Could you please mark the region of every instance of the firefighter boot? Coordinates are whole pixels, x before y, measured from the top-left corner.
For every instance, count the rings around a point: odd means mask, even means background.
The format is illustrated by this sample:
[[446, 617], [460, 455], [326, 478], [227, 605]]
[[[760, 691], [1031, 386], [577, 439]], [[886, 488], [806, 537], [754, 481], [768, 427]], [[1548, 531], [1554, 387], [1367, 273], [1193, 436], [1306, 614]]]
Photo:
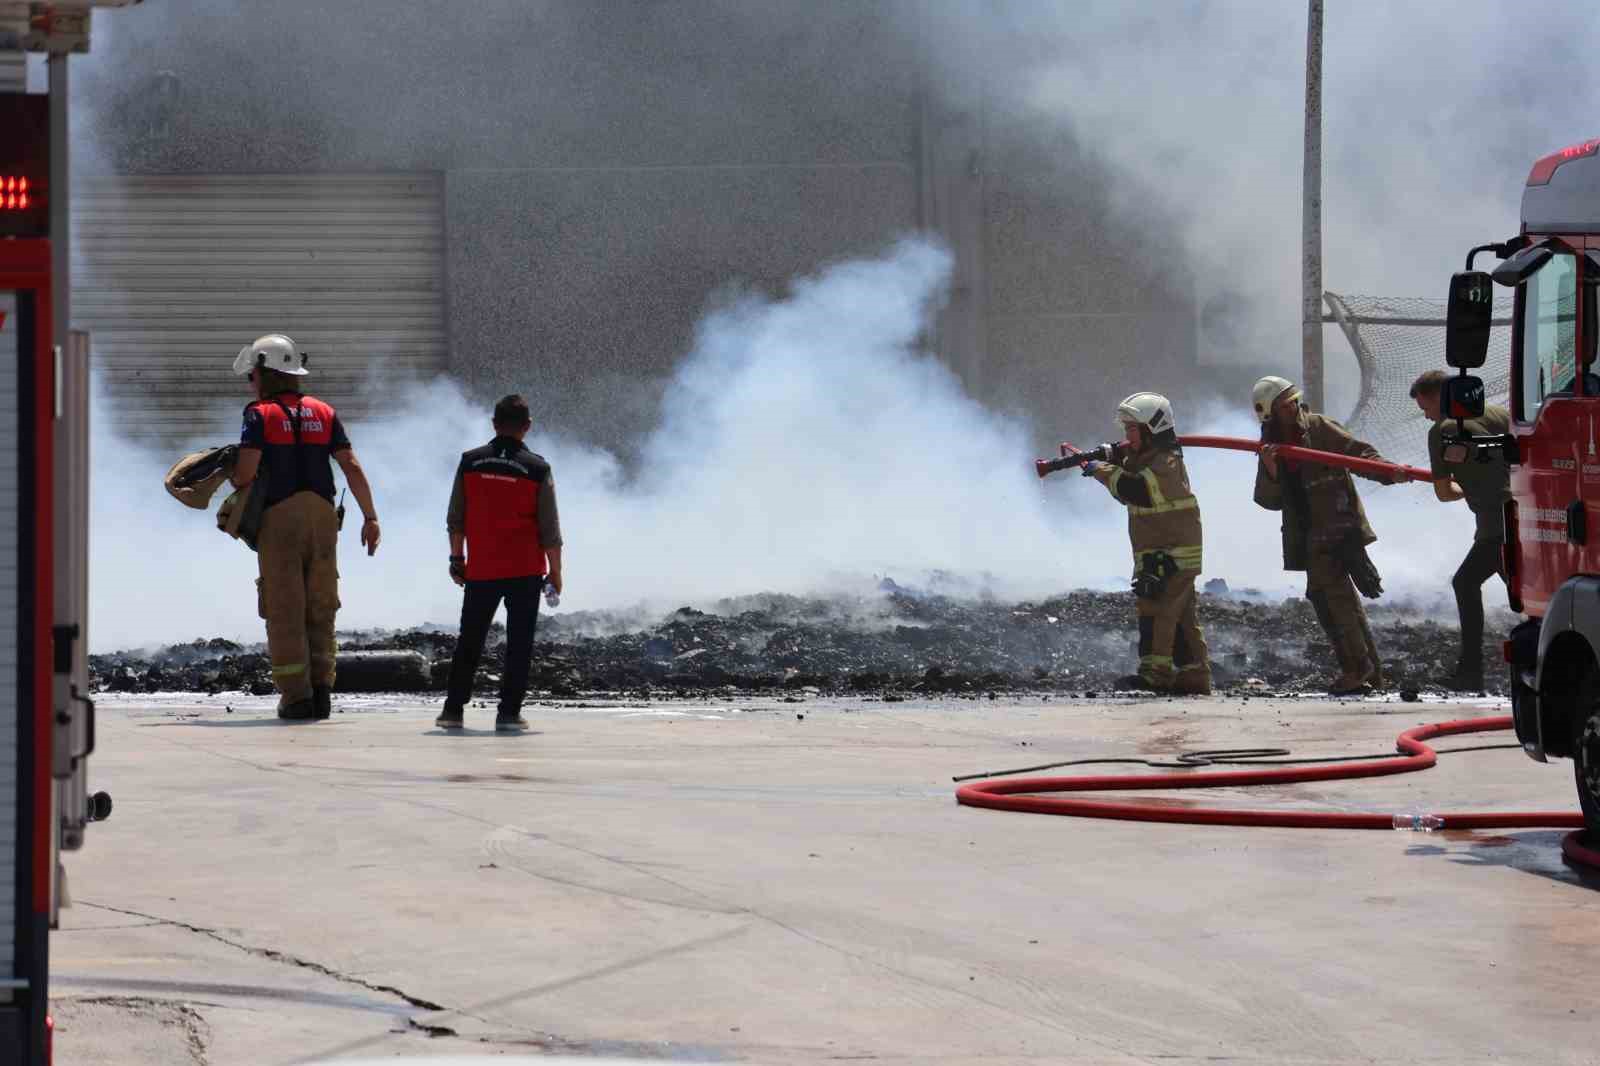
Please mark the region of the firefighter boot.
[[331, 714], [331, 687], [326, 685], [313, 685], [313, 700], [314, 710], [313, 717], [317, 719], [328, 719]]
[[1381, 690], [1387, 686], [1380, 655], [1377, 648], [1370, 623], [1363, 608], [1360, 617], [1360, 626], [1363, 636], [1365, 654], [1372, 665], [1372, 669], [1365, 679], [1368, 685], [1375, 690]]
[[1362, 694], [1369, 691], [1368, 680], [1376, 668], [1366, 654], [1366, 640], [1357, 626], [1344, 629], [1335, 645], [1342, 671], [1329, 688], [1329, 694], [1337, 696]]
[[1171, 690], [1171, 683], [1148, 677], [1142, 674], [1125, 675], [1114, 682], [1114, 690], [1120, 692], [1140, 692], [1163, 693]]
[[279, 719], [292, 721], [307, 721], [317, 718], [315, 700], [313, 696], [288, 702], [284, 702], [281, 697], [277, 713]]
[[1182, 668], [1177, 674], [1171, 691], [1177, 694], [1188, 695], [1212, 695], [1212, 681], [1209, 669], [1206, 663]]
[[1458, 663], [1452, 672], [1439, 680], [1439, 685], [1449, 691], [1467, 693], [1483, 693], [1485, 689], [1483, 671], [1481, 666], [1475, 669], [1467, 664]]

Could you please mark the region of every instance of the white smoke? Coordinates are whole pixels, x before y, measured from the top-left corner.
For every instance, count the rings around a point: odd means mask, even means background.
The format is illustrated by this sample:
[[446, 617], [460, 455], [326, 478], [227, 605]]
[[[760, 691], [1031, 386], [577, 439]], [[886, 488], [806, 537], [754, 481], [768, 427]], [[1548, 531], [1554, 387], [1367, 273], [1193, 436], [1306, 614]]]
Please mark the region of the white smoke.
[[[977, 404], [921, 344], [949, 279], [950, 257], [939, 245], [907, 238], [877, 258], [840, 263], [798, 280], [781, 300], [745, 294], [708, 312], [666, 395], [659, 427], [644, 444], [642, 465], [629, 477], [611, 455], [535, 432], [528, 443], [553, 463], [565, 539], [566, 608], [671, 607], [749, 593], [859, 591], [884, 575], [913, 586], [944, 573], [947, 585], [1008, 598], [1037, 597], [1076, 587], [1124, 587], [1131, 567], [1124, 512], [1097, 483], [1068, 474], [1038, 481], [1026, 426]], [[160, 492], [158, 481], [176, 454], [157, 456], [110, 436], [109, 419], [97, 418], [94, 460], [91, 643], [97, 652], [215, 636], [260, 640], [253, 554], [216, 531], [211, 515], [186, 510]], [[375, 490], [384, 543], [371, 559], [356, 544], [357, 509], [341, 540], [341, 629], [455, 623], [461, 594], [448, 578], [445, 514], [458, 454], [490, 438], [490, 412], [447, 380], [411, 388], [390, 419], [348, 427]], [[1207, 524], [1206, 575], [1283, 594], [1298, 589], [1299, 577], [1281, 573], [1277, 518], [1250, 503], [1255, 461], [1243, 453], [1190, 450], [1186, 457]], [[1460, 552], [1434, 538], [1390, 536], [1375, 551], [1392, 590], [1437, 585]], [[1417, 529], [1432, 493], [1416, 486], [1379, 489], [1368, 498], [1381, 537], [1392, 516]], [[1247, 412], [1185, 411], [1179, 399], [1181, 431], [1250, 437], [1257, 431]], [[1115, 433], [1110, 411], [1103, 425], [1071, 428], [1084, 446]], [[561, 401], [527, 385], [536, 412]], [[1471, 523], [1438, 522], [1451, 536]], [[219, 415], [218, 427], [235, 428], [237, 417]]]
[[[1215, 310], [1235, 346], [1208, 353], [1300, 375], [1302, 164], [1308, 5], [1277, 0], [1216, 0], [1146, 4], [1093, 0], [1051, 5], [1024, 0], [994, 0], [985, 4], [907, 4], [906, 23], [954, 81], [979, 84], [997, 112], [1046, 130], [1070, 129], [1074, 149], [1109, 164], [1116, 176], [1107, 188], [1125, 217], [1177, 220], [1154, 235], [1152, 254], [1174, 255], [1195, 268], [1203, 317]], [[1522, 186], [1534, 158], [1594, 135], [1591, 107], [1600, 75], [1583, 57], [1593, 51], [1600, 23], [1562, 4], [1476, 4], [1417, 0], [1404, 4], [1325, 5], [1322, 90], [1324, 287], [1335, 292], [1440, 299], [1469, 247], [1515, 234]], [[1329, 411], [1339, 417], [1355, 404], [1357, 385], [1349, 343], [1331, 326], [1325, 330]]]

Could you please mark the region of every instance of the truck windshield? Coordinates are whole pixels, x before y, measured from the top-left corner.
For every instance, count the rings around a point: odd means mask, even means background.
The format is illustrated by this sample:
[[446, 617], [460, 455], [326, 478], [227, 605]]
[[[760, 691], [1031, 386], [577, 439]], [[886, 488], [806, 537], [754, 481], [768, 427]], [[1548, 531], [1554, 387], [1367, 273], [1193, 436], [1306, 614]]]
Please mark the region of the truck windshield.
[[1523, 296], [1519, 352], [1520, 378], [1519, 418], [1524, 421], [1534, 420], [1547, 397], [1560, 394], [1572, 395], [1575, 388], [1578, 291], [1576, 258], [1570, 253], [1558, 253], [1526, 282]]

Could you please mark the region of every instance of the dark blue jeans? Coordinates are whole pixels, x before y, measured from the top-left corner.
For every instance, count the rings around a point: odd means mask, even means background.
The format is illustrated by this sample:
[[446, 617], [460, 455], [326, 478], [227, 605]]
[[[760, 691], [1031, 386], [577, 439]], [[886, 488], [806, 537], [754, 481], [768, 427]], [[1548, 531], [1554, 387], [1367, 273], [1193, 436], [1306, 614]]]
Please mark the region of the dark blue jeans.
[[459, 636], [451, 666], [445, 712], [459, 715], [472, 694], [473, 684], [491, 622], [503, 598], [507, 610], [505, 664], [500, 687], [498, 717], [510, 719], [518, 715], [527, 690], [540, 597], [545, 584], [543, 575], [482, 581], [468, 581], [465, 586]]

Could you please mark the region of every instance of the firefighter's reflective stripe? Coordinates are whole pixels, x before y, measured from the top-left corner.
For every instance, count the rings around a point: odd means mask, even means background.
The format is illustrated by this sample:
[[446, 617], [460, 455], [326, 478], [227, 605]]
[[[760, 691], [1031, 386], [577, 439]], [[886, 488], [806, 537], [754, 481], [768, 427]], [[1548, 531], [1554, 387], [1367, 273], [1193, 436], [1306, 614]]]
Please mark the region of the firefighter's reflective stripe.
[[303, 663], [295, 663], [273, 666], [271, 670], [272, 675], [277, 678], [296, 676], [303, 674], [307, 668], [307, 664]]
[[1145, 516], [1199, 508], [1197, 497], [1191, 496], [1169, 502], [1163, 501], [1158, 489], [1152, 488], [1152, 498], [1162, 500], [1151, 507], [1144, 507], [1133, 505], [1128, 505], [1129, 514], [1137, 516]]
[[1164, 554], [1171, 556], [1181, 570], [1198, 570], [1202, 569], [1203, 548], [1200, 544], [1190, 546], [1177, 546], [1143, 551], [1135, 553], [1136, 571], [1144, 567], [1146, 558], [1151, 555]]
[[1128, 523], [1131, 546], [1140, 568], [1147, 553], [1161, 551], [1171, 555], [1181, 571], [1196, 572], [1202, 568], [1201, 549], [1203, 539], [1200, 504], [1191, 489], [1180, 453], [1176, 450], [1160, 449], [1130, 458], [1120, 476], [1139, 478], [1145, 487], [1149, 504], [1128, 504]]
[[1118, 472], [1118, 477], [1137, 477], [1144, 482], [1155, 508], [1138, 508], [1130, 506], [1130, 510], [1136, 512], [1143, 511], [1153, 513], [1155, 509], [1159, 509], [1166, 501], [1155, 472], [1148, 467], [1137, 470], [1130, 470], [1124, 469]]

